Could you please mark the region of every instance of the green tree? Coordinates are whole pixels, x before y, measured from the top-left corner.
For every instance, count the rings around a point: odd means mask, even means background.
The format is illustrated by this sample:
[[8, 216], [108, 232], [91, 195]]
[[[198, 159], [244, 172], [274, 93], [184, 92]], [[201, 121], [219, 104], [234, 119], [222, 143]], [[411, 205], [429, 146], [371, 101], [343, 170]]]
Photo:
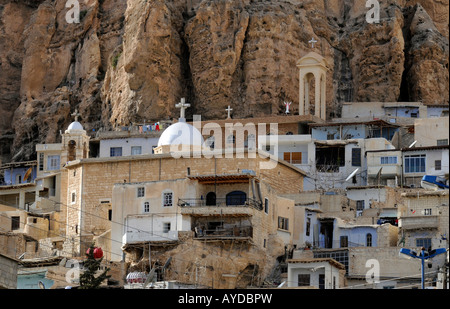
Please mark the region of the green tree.
[[90, 248], [86, 254], [87, 258], [84, 262], [84, 267], [85, 271], [80, 275], [80, 289], [97, 289], [103, 281], [111, 277], [110, 275], [107, 275], [107, 273], [111, 268], [106, 268], [103, 272], [98, 275], [96, 274], [100, 268], [101, 263], [104, 257], [97, 259], [94, 258], [94, 249], [95, 249], [94, 245], [91, 245]]

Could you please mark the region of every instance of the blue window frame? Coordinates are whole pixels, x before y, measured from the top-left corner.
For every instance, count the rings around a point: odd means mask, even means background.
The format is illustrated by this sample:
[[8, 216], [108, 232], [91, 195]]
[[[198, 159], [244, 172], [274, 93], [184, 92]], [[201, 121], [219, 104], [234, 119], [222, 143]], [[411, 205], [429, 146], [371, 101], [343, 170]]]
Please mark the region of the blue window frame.
[[424, 173], [426, 168], [426, 155], [422, 154], [424, 155], [409, 155], [405, 156], [405, 164], [404, 162], [405, 168], [405, 173]]

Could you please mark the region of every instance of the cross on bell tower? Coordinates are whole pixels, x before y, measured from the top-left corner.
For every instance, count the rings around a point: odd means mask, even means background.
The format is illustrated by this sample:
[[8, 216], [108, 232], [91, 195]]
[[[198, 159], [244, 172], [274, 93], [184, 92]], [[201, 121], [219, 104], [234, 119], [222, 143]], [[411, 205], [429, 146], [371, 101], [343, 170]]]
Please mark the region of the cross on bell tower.
[[190, 104], [185, 102], [185, 98], [181, 98], [181, 102], [175, 105], [175, 107], [180, 108], [180, 116], [179, 121], [185, 121], [185, 111], [189, 106], [190, 108]]
[[311, 48], [314, 48], [315, 43], [319, 42], [313, 38], [307, 43], [311, 44]]
[[226, 118], [230, 119], [231, 118], [231, 114], [230, 114], [233, 109], [229, 106], [228, 107], [226, 110], [228, 113], [228, 117]]

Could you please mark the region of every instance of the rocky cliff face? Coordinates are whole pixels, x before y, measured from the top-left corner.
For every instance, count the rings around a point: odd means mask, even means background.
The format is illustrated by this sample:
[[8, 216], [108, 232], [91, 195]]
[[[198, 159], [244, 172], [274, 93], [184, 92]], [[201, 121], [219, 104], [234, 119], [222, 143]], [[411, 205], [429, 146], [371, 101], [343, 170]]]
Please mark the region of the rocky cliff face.
[[171, 1], [149, 0], [80, 0], [80, 23], [66, 22], [68, 0], [0, 0], [0, 157], [3, 161], [32, 159], [36, 142], [59, 142], [59, 130], [64, 130], [72, 120], [71, 114], [77, 108], [87, 130], [127, 125], [131, 122], [156, 121], [178, 116], [175, 104], [184, 96], [192, 106], [186, 115], [201, 114], [204, 119], [225, 118], [227, 105], [233, 107], [233, 117], [248, 117], [283, 113], [283, 101], [292, 101], [294, 113], [298, 108], [298, 71], [295, 62], [312, 49], [308, 42], [313, 36], [318, 42], [313, 49], [324, 56], [330, 65], [327, 93], [328, 115], [339, 115], [340, 104], [345, 101], [421, 101], [431, 104], [448, 104], [448, 21], [449, 0], [397, 0], [381, 1], [381, 22], [372, 24], [366, 22], [366, 0], [287, 0], [283, 1], [243, 0], [179, 0]]

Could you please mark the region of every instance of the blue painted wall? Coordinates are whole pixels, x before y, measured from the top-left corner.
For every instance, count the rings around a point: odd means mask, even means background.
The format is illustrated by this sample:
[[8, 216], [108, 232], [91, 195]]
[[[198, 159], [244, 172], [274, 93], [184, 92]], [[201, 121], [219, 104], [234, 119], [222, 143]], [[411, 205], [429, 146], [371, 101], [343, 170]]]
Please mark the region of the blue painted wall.
[[29, 183], [34, 181], [36, 177], [36, 166], [32, 166], [32, 172], [30, 176], [26, 181], [23, 181], [24, 177], [30, 166], [26, 166], [28, 167], [15, 167], [11, 169], [5, 169], [4, 172], [4, 180], [6, 185], [13, 185], [20, 184], [16, 182], [17, 178], [17, 174], [21, 176], [21, 182], [19, 183]]

